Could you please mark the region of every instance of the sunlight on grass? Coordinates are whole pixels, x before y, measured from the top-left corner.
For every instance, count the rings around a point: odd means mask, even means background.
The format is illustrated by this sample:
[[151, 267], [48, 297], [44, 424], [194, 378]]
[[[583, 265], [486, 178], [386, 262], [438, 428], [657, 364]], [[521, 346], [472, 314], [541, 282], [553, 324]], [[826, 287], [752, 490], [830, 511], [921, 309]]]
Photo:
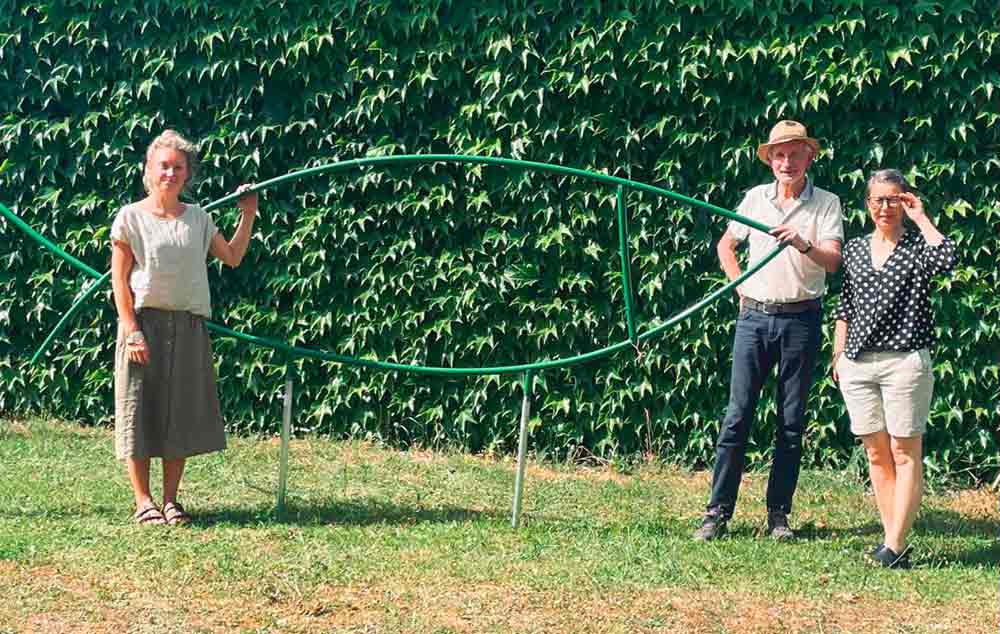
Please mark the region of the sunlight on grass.
[[689, 539], [708, 494], [708, 478], [649, 461], [627, 474], [548, 463], [532, 464], [527, 481], [524, 528], [515, 532], [509, 525], [514, 464], [460, 454], [406, 453], [357, 442], [294, 441], [287, 514], [278, 519], [273, 511], [278, 446], [270, 440], [231, 439], [229, 451], [190, 460], [181, 497], [197, 520], [189, 528], [137, 527], [130, 520], [130, 494], [122, 466], [111, 457], [111, 431], [51, 423], [2, 421], [0, 431], [0, 595], [14, 598], [0, 606], [0, 631], [60, 631], [232, 631], [261, 632], [356, 631], [446, 632], [547, 630], [552, 631], [882, 631], [892, 613], [923, 615], [908, 621], [906, 632], [995, 631], [999, 514], [989, 491], [928, 496], [915, 531], [915, 569], [905, 574], [867, 566], [863, 553], [880, 538], [873, 502], [860, 485], [837, 473], [804, 473], [792, 517], [802, 539], [791, 545], [763, 539], [765, 475], [748, 474], [730, 538], [705, 546]]

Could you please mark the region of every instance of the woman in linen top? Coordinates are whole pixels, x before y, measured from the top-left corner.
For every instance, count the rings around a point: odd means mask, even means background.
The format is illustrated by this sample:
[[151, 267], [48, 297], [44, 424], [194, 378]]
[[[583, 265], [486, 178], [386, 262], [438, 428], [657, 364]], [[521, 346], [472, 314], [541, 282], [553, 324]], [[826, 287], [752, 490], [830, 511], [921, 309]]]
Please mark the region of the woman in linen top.
[[[211, 316], [206, 257], [209, 253], [231, 267], [238, 267], [247, 250], [257, 210], [257, 194], [250, 194], [238, 199], [242, 217], [231, 240], [225, 241], [208, 214], [197, 205], [183, 202], [178, 197], [187, 190], [197, 169], [196, 146], [177, 133], [168, 129], [153, 140], [147, 149], [143, 181], [148, 196], [119, 210], [112, 226], [112, 287], [119, 320], [115, 364], [115, 456], [125, 461], [135, 500], [135, 520], [141, 524], [188, 524], [192, 518], [176, 500], [186, 457], [224, 449], [226, 440], [216, 386], [210, 341], [204, 321]], [[150, 458], [161, 457], [163, 472], [163, 504], [162, 512], [150, 493]]]
[[[885, 538], [870, 554], [881, 566], [909, 568], [907, 537], [919, 507], [922, 491], [922, 440], [929, 414], [934, 381], [929, 348], [933, 342], [932, 319], [929, 300], [930, 282], [934, 276], [949, 271], [954, 265], [954, 244], [938, 231], [926, 213], [922, 202], [898, 170], [877, 170], [868, 181], [866, 203], [875, 231], [849, 241], [844, 250], [844, 282], [840, 302], [833, 315], [836, 320], [832, 378], [838, 382], [848, 410], [852, 432], [862, 439], [869, 462], [872, 484]], [[907, 227], [904, 216], [914, 225]]]

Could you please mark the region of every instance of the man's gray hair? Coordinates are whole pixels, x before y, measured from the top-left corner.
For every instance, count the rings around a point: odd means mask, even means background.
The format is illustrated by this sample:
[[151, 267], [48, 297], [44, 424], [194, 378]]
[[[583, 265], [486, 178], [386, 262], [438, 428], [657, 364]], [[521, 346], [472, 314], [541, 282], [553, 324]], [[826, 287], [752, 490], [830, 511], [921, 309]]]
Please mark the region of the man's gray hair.
[[143, 184], [147, 193], [151, 192], [152, 186], [148, 171], [148, 163], [152, 155], [157, 149], [164, 148], [173, 149], [185, 155], [188, 171], [188, 176], [183, 185], [182, 193], [188, 194], [199, 170], [198, 149], [196, 145], [174, 130], [168, 129], [159, 135], [151, 142], [146, 151], [146, 158], [143, 168]]

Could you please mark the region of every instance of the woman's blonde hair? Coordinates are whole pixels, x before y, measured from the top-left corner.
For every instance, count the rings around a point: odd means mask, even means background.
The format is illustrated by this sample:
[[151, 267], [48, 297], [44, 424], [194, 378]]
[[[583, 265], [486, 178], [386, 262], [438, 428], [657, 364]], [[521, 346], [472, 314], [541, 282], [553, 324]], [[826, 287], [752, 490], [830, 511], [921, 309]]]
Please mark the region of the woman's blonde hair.
[[151, 193], [152, 185], [149, 177], [148, 164], [152, 155], [157, 149], [164, 148], [173, 149], [182, 153], [186, 159], [188, 171], [188, 176], [183, 185], [182, 193], [188, 194], [199, 170], [198, 149], [196, 145], [174, 130], [168, 128], [155, 138], [148, 147], [146, 153], [146, 158], [143, 168], [143, 184], [147, 193]]

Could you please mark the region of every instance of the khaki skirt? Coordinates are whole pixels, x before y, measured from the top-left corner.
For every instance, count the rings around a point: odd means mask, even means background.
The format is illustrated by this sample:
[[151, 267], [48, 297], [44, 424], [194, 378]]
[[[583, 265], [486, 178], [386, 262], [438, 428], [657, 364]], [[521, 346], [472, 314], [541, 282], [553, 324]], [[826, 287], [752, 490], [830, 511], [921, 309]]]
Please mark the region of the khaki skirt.
[[130, 361], [127, 355], [122, 328], [118, 332], [115, 361], [115, 454], [118, 459], [179, 458], [221, 450], [227, 446], [217, 391], [210, 339], [203, 318], [188, 312], [143, 308], [138, 311], [137, 317], [149, 351], [149, 363], [144, 365]]

